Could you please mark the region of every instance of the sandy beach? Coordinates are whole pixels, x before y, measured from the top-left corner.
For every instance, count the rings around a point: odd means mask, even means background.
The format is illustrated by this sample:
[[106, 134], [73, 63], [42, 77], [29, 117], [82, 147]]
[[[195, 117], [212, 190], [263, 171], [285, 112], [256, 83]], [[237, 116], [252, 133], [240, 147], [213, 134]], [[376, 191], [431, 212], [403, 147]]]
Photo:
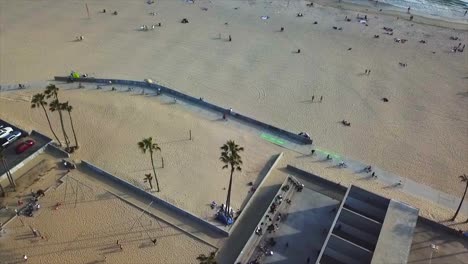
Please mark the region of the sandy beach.
[[[291, 1], [288, 8], [285, 1], [263, 2], [197, 1], [194, 5], [179, 1], [161, 1], [152, 6], [140, 1], [89, 1], [90, 20], [83, 4], [78, 2], [26, 1], [2, 1], [0, 23], [2, 27], [0, 69], [1, 83], [16, 83], [50, 79], [53, 75], [66, 74], [73, 70], [103, 77], [135, 79], [152, 78], [162, 84], [235, 109], [269, 123], [295, 131], [308, 131], [320, 147], [372, 164], [446, 192], [460, 192], [461, 188], [451, 180], [465, 171], [468, 160], [466, 89], [467, 53], [450, 53], [450, 48], [460, 41], [449, 41], [449, 36], [457, 36], [464, 42], [468, 37], [468, 32], [416, 24], [389, 16], [370, 16], [369, 27], [363, 26], [354, 20], [356, 13], [327, 7], [306, 8], [305, 2]], [[153, 31], [142, 32], [137, 30], [142, 24], [150, 25], [160, 22], [163, 26]], [[323, 104], [310, 104], [311, 95], [324, 96]], [[395, 36], [383, 35], [383, 26], [393, 27]], [[339, 122], [344, 119], [352, 123], [352, 128], [343, 128]], [[409, 39], [405, 44], [393, 42], [394, 37]], [[370, 76], [362, 76], [365, 69], [373, 69]], [[86, 39], [82, 42], [75, 42], [75, 37], [81, 35]], [[382, 104], [381, 97], [389, 97], [390, 103]], [[344, 21], [345, 15], [353, 19], [352, 23]], [[190, 21], [181, 25], [180, 20], [185, 17]], [[333, 30], [332, 26], [343, 27], [343, 31]], [[109, 13], [114, 10], [120, 11], [116, 17]], [[233, 42], [225, 42], [228, 35], [232, 36]], [[303, 51], [300, 55], [292, 53], [299, 48]], [[399, 67], [400, 62], [409, 64], [406, 68]], [[110, 11], [105, 14], [98, 13], [105, 8]], [[300, 18], [296, 18], [297, 11], [305, 15]], [[277, 32], [281, 26], [285, 26], [285, 32]], [[259, 16], [269, 16], [269, 20], [262, 20]], [[380, 34], [380, 39], [373, 39], [374, 34]], [[428, 44], [417, 43], [424, 38]]]
[[[468, 26], [420, 18], [410, 21], [406, 15], [383, 14], [358, 8], [354, 11], [316, 4], [308, 8], [305, 1], [196, 1], [193, 5], [182, 1], [160, 1], [149, 6], [145, 1], [103, 0], [88, 0], [89, 18], [83, 1], [0, 1], [0, 84], [25, 83], [50, 80], [56, 75], [67, 75], [72, 70], [98, 77], [140, 80], [150, 78], [163, 85], [223, 106], [287, 130], [308, 132], [319, 147], [371, 165], [453, 195], [461, 196], [464, 186], [458, 183], [458, 176], [468, 171], [468, 52], [450, 52], [451, 48], [468, 41]], [[152, 171], [148, 158], [138, 151], [136, 142], [147, 136], [154, 136], [164, 151], [156, 155], [159, 168], [161, 153], [166, 163], [164, 169], [158, 169], [163, 190], [158, 196], [207, 219], [211, 214], [208, 204], [213, 200], [224, 203], [228, 176], [219, 161], [219, 147], [229, 138], [246, 148], [243, 158], [246, 165], [234, 182], [233, 203], [235, 208], [240, 207], [249, 193], [248, 182], [257, 180], [260, 172], [270, 157], [285, 150], [263, 141], [255, 134], [200, 113], [193, 113], [191, 106], [166, 103], [149, 96], [95, 89], [95, 85], [80, 90], [60, 85], [62, 101], [69, 100], [74, 107], [74, 120], [81, 147], [72, 159], [90, 161], [145, 189], [142, 174]], [[443, 220], [454, 212], [392, 189], [386, 189], [378, 182], [355, 180], [350, 173], [332, 169], [288, 151], [279, 168], [291, 163], [345, 185], [354, 184], [421, 208], [421, 214], [432, 219]], [[0, 93], [0, 118], [10, 121], [27, 130], [35, 129], [52, 137], [42, 112], [30, 108], [31, 96], [44, 87], [34, 87], [23, 91]], [[368, 26], [361, 24], [356, 18], [357, 13], [369, 16]], [[147, 32], [138, 29], [143, 25], [151, 26], [158, 23], [163, 25]], [[194, 258], [195, 251], [183, 256], [185, 264]], [[382, 27], [392, 27], [393, 35], [385, 35]], [[193, 131], [194, 141], [188, 141], [188, 130]], [[396, 43], [393, 38], [407, 39], [407, 43]], [[350, 121], [351, 127], [342, 126], [341, 120]], [[52, 114], [52, 121], [58, 125], [58, 117]], [[75, 41], [77, 36], [84, 36], [84, 41]], [[208, 252], [207, 248], [198, 248], [202, 254]], [[182, 18], [187, 18], [188, 24], [179, 23]], [[285, 179], [278, 175], [277, 183]], [[352, 22], [345, 22], [346, 15]]]

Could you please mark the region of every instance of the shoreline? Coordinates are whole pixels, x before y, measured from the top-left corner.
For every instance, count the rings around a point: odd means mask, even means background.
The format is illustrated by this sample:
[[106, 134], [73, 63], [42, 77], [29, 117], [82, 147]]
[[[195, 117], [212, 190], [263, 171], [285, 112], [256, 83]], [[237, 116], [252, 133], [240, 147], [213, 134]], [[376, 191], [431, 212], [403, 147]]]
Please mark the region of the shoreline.
[[[391, 16], [409, 21], [409, 14], [405, 13], [406, 12], [396, 10], [398, 7], [382, 8], [382, 11], [379, 11], [380, 8], [374, 6], [368, 5], [363, 5], [355, 3], [342, 2], [340, 3], [335, 1], [331, 2], [328, 0], [316, 0], [315, 2], [322, 6], [335, 8], [344, 11], [350, 11], [361, 12], [370, 14], [375, 15], [382, 15]], [[457, 30], [468, 31], [468, 17], [465, 21], [459, 20], [451, 19], [444, 17], [435, 18], [424, 14], [418, 13], [410, 13], [414, 17], [412, 21], [413, 23], [437, 27]]]

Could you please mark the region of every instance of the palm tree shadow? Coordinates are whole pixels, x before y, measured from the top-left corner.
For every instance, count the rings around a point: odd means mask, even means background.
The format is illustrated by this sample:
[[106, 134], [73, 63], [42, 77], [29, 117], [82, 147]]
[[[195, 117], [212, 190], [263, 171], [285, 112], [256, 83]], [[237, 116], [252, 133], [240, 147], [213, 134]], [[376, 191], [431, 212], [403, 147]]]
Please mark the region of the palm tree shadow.
[[370, 176], [363, 177], [357, 180], [371, 180], [372, 179], [372, 175], [368, 175]]

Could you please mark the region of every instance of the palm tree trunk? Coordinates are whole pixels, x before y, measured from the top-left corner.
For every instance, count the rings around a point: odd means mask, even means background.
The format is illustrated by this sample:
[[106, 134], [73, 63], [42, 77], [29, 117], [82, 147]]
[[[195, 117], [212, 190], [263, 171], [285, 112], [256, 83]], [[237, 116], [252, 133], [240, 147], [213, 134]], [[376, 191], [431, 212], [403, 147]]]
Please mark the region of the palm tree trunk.
[[154, 165], [153, 156], [153, 152], [150, 152], [151, 162], [154, 174], [155, 181], [157, 186], [157, 192], [159, 192], [160, 191], [159, 184], [156, 172]]
[[14, 189], [16, 192], [16, 185], [12, 176], [9, 170], [8, 170], [6, 162], [4, 158], [2, 158], [2, 164], [6, 173], [8, 179], [10, 183], [10, 184]]
[[49, 125], [50, 129], [54, 136], [61, 148], [62, 145], [59, 139], [58, 138], [58, 137], [52, 127], [50, 120], [48, 116], [47, 111], [44, 106], [45, 105], [41, 105], [43, 109]]
[[71, 112], [68, 112], [70, 120], [72, 130], [74, 137], [75, 142], [75, 146], [78, 148], [79, 147], [76, 135], [74, 128], [73, 122], [72, 119]]
[[[460, 210], [466, 195], [468, 187], [468, 182], [467, 180], [463, 196], [462, 197], [459, 205], [453, 217], [452, 217], [451, 221], [454, 221], [458, 214]], [[467, 221], [468, 223], [468, 220]]]
[[65, 141], [66, 147], [69, 148], [69, 139], [66, 133], [65, 126], [64, 128], [63, 118], [61, 110], [58, 110], [61, 126], [63, 134]]
[[230, 217], [229, 210], [230, 212], [230, 202], [231, 198], [232, 182], [233, 175], [234, 169], [234, 167], [231, 167], [230, 179], [228, 189], [227, 197], [226, 202], [225, 215], [226, 217]]

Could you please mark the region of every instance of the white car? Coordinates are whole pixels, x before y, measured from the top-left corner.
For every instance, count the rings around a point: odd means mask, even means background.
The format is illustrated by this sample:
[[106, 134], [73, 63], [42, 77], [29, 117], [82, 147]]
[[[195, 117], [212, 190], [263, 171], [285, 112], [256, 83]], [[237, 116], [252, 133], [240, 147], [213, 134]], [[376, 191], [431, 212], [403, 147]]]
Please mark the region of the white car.
[[7, 137], [3, 138], [0, 139], [1, 148], [2, 147], [4, 147], [8, 145], [12, 142], [19, 138], [21, 136], [21, 132], [17, 131], [10, 133]]
[[8, 136], [13, 130], [11, 127], [3, 127], [5, 128], [0, 128], [0, 138], [4, 138]]

